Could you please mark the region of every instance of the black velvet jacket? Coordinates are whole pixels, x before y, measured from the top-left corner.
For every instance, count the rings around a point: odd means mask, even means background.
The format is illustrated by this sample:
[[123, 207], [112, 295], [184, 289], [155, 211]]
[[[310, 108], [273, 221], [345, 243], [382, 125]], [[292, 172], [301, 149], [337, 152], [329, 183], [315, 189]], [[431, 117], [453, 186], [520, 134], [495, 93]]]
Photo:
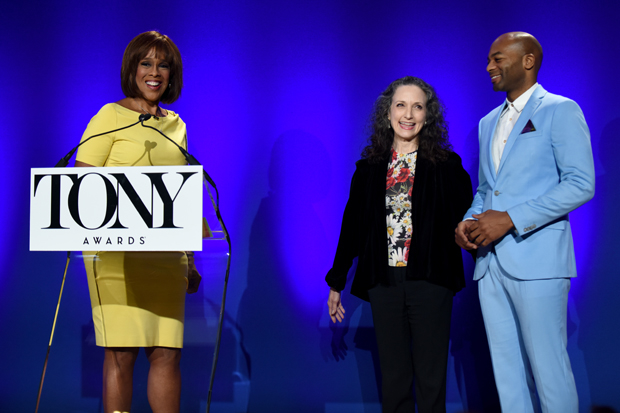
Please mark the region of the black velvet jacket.
[[[465, 286], [461, 249], [454, 241], [454, 230], [471, 204], [473, 197], [470, 177], [462, 166], [460, 157], [455, 153], [451, 153], [446, 161], [434, 164], [418, 154], [412, 196], [412, 234], [407, 271], [407, 280], [423, 279], [457, 292]], [[339, 241], [333, 266], [325, 278], [331, 288], [340, 291], [345, 287], [347, 274], [354, 258], [358, 256], [358, 264], [351, 290], [353, 295], [368, 301], [368, 290], [379, 283], [387, 284], [388, 253], [385, 197], [389, 157], [384, 161], [372, 165], [365, 159], [358, 161], [351, 185], [349, 199], [345, 209]]]

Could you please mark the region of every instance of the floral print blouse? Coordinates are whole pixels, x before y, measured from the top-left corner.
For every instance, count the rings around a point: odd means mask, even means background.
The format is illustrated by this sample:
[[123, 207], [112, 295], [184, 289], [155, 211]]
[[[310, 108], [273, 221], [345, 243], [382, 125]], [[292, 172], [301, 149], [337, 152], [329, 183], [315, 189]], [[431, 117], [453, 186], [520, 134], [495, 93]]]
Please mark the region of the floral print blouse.
[[412, 204], [411, 198], [417, 157], [417, 151], [405, 154], [399, 154], [392, 149], [390, 162], [388, 166], [386, 186], [386, 213], [389, 266], [405, 267], [408, 261], [412, 230], [411, 212]]

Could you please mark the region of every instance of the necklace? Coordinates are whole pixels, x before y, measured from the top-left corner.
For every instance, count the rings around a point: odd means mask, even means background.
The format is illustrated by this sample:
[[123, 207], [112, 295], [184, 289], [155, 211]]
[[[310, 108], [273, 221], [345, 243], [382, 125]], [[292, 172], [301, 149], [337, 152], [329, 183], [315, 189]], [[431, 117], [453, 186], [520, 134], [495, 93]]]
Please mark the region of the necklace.
[[[158, 105], [155, 113], [156, 114], [151, 116], [160, 117], [164, 117], [163, 113], [160, 107]], [[144, 109], [138, 101], [134, 98], [134, 99], [136, 103], [145, 114], [151, 114], [146, 110]]]
[[[160, 117], [164, 117], [160, 107], [158, 105], [157, 107], [156, 114], [153, 119], [157, 121], [157, 126], [160, 132], [161, 132], [162, 128], [162, 124], [160, 119], [158, 118]], [[150, 113], [143, 108], [138, 101], [134, 98], [134, 99], [136, 103], [145, 114], [149, 114], [150, 116]]]

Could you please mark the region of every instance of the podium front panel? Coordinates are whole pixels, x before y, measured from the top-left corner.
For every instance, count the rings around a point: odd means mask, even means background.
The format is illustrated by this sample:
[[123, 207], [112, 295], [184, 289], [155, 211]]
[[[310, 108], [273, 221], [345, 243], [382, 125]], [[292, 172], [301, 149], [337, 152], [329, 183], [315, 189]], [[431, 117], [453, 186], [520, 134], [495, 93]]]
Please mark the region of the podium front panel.
[[30, 251], [200, 251], [202, 247], [202, 168], [198, 166], [154, 166], [146, 167], [64, 168], [32, 168], [31, 175]]

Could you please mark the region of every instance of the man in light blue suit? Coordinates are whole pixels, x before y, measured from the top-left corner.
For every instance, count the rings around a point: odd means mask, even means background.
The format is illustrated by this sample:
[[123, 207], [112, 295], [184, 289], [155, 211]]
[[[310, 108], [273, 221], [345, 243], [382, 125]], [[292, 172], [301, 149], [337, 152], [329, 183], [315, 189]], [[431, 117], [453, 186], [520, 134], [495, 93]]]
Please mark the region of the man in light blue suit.
[[487, 68], [495, 91], [506, 92], [506, 100], [481, 120], [479, 127], [479, 185], [472, 205], [455, 231], [456, 242], [463, 248], [477, 250], [474, 279], [478, 280], [479, 294], [497, 387], [503, 412], [534, 412], [569, 413], [578, 411], [578, 397], [567, 351], [566, 317], [570, 279], [577, 274], [568, 213], [593, 198], [595, 177], [589, 131], [582, 112], [574, 101], [547, 92], [536, 80], [542, 61], [542, 49], [538, 41], [527, 33], [513, 32], [502, 35], [494, 41], [489, 52]]

